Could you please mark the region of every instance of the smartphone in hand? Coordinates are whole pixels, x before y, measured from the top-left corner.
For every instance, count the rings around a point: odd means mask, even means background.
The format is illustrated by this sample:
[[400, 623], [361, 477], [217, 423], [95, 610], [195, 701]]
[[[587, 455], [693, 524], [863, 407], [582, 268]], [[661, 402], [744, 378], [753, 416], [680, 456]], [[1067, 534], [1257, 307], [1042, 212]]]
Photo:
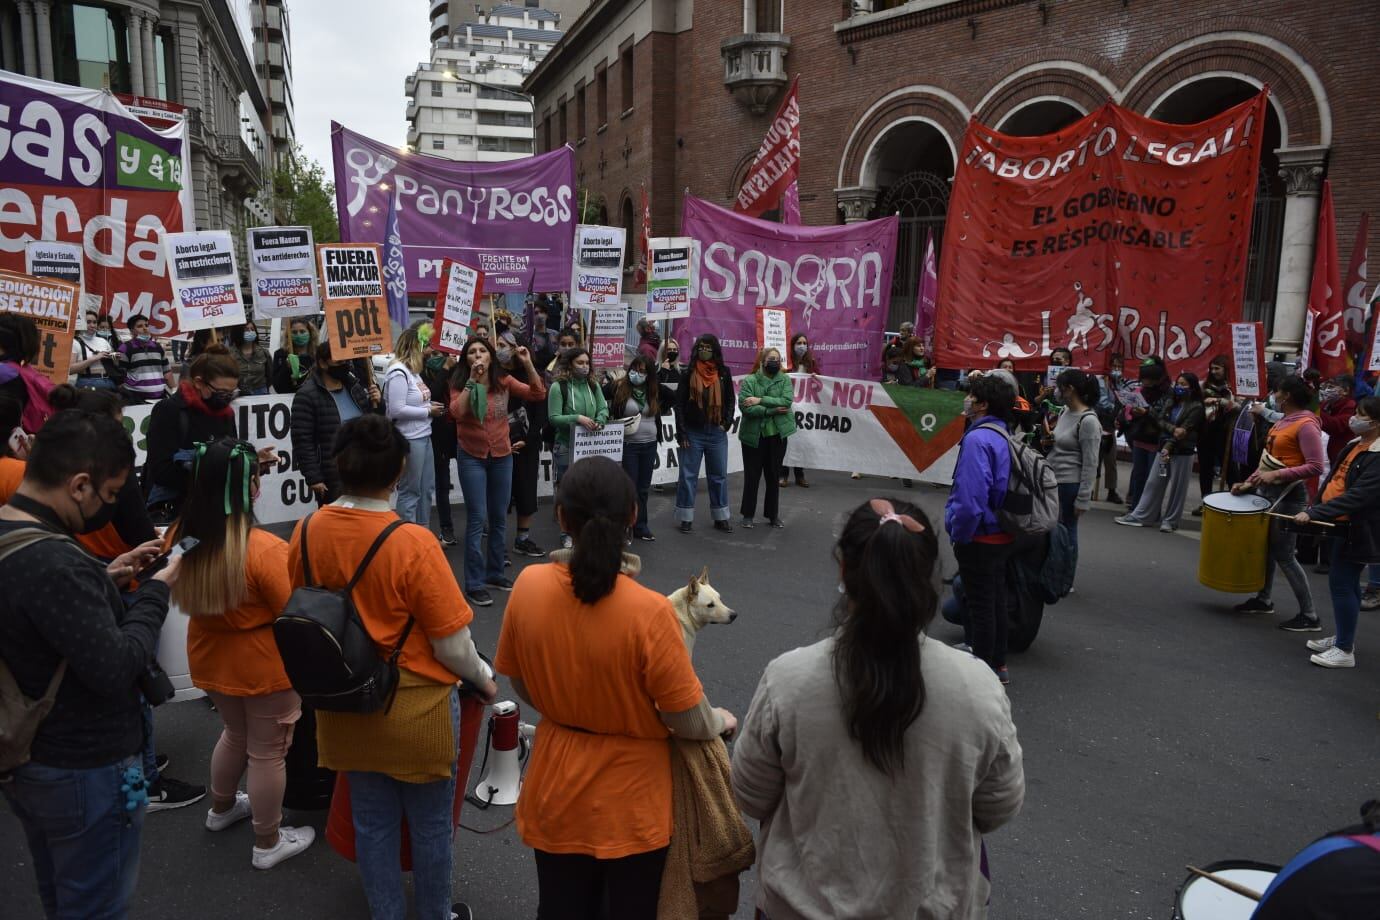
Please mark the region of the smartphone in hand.
[[188, 536], [184, 538], [167, 551], [155, 557], [144, 567], [138, 571], [135, 578], [142, 579], [149, 578], [166, 566], [170, 559], [177, 558], [192, 550], [200, 544], [197, 538]]

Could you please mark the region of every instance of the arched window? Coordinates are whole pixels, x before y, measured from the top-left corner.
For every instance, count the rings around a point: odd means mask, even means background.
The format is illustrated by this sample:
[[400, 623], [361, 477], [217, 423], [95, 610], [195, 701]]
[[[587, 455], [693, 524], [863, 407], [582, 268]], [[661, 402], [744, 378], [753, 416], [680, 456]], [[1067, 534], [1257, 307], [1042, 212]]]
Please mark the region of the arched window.
[[950, 184], [946, 179], [930, 171], [916, 170], [899, 177], [879, 198], [875, 213], [878, 218], [894, 214], [899, 218], [896, 261], [893, 276], [890, 307], [886, 328], [896, 330], [901, 322], [913, 320], [927, 234], [933, 237], [937, 256], [940, 249], [949, 198]]

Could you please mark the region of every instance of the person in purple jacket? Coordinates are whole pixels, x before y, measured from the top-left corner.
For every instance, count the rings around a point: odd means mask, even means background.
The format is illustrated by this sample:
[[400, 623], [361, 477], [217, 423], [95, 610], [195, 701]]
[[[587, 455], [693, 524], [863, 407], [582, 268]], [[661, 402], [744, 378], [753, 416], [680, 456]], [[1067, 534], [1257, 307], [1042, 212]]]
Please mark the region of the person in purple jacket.
[[1015, 389], [1001, 374], [990, 373], [974, 379], [965, 400], [965, 413], [972, 422], [960, 445], [951, 492], [945, 507], [945, 529], [949, 536], [967, 598], [968, 631], [972, 654], [988, 664], [1004, 685], [1009, 681], [1005, 660], [1007, 644], [1007, 606], [1006, 567], [1014, 549], [1014, 538], [1003, 530], [996, 515], [1005, 500], [1011, 465], [1009, 442], [1004, 434], [1012, 425]]

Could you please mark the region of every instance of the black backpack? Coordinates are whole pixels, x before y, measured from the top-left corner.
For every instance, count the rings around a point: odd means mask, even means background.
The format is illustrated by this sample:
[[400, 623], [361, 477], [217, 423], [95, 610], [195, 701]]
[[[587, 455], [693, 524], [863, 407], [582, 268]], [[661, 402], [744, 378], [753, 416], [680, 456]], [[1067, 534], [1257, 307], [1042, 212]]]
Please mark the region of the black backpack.
[[352, 591], [386, 539], [405, 522], [393, 521], [375, 539], [347, 585], [341, 590], [315, 584], [309, 560], [307, 535], [311, 514], [302, 524], [301, 547], [305, 585], [294, 590], [282, 612], [273, 623], [274, 636], [289, 679], [304, 703], [322, 711], [364, 713], [390, 709], [398, 678], [398, 657], [416, 621], [410, 616], [396, 647], [386, 658], [381, 658], [352, 601]]

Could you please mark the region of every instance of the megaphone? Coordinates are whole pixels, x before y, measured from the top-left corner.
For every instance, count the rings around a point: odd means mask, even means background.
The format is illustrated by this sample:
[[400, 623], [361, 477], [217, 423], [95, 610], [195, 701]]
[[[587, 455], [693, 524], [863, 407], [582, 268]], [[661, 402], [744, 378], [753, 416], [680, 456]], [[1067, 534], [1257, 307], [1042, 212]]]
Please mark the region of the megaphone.
[[521, 783], [521, 731], [519, 706], [513, 701], [501, 701], [492, 706], [486, 751], [484, 762], [487, 767], [473, 794], [476, 801], [484, 807], [491, 805], [514, 805], [518, 800]]

